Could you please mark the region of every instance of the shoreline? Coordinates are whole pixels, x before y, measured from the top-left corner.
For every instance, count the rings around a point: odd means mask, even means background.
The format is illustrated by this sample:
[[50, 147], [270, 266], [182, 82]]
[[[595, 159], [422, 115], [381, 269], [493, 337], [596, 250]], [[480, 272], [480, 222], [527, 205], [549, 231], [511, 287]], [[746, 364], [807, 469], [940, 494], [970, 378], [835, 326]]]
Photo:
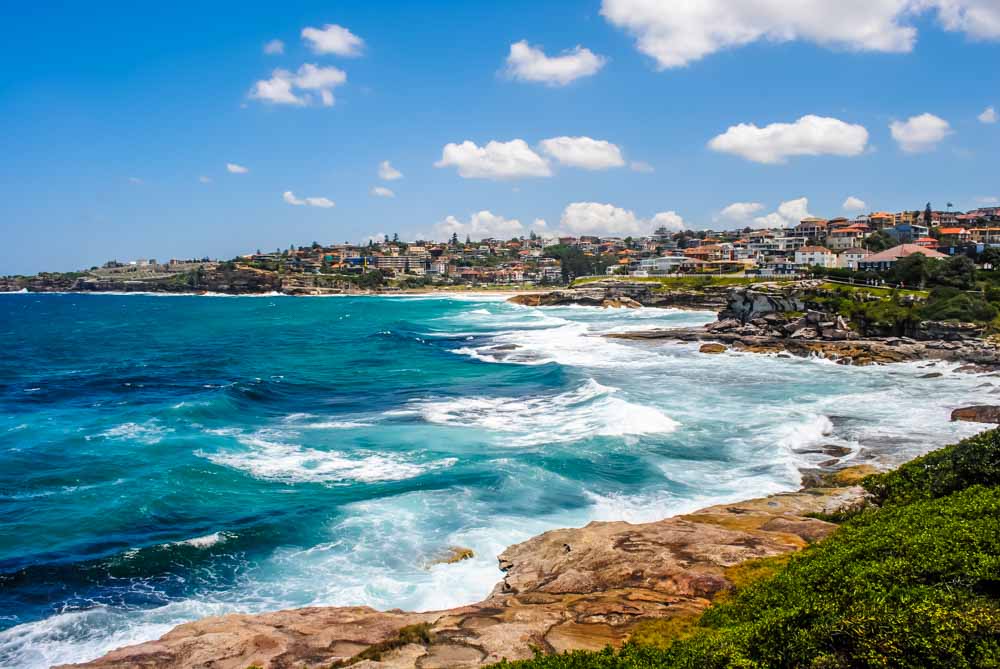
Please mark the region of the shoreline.
[[[529, 659], [535, 647], [552, 654], [574, 649], [593, 650], [623, 643], [638, 625], [653, 620], [693, 620], [732, 585], [733, 571], [746, 561], [796, 552], [836, 531], [838, 525], [819, 519], [867, 504], [867, 493], [857, 484], [867, 475], [896, 468], [913, 458], [887, 465], [881, 457], [859, 465], [852, 454], [842, 464], [804, 474], [799, 488], [762, 497], [717, 503], [650, 522], [593, 521], [582, 527], [552, 529], [503, 550], [497, 557], [502, 576], [486, 599], [448, 609], [428, 611], [376, 610], [366, 606], [308, 607], [252, 614], [234, 613], [204, 618], [177, 626], [158, 639], [119, 648], [89, 662], [61, 665], [52, 669], [123, 669], [140, 666], [162, 669], [192, 669], [209, 665], [222, 669], [258, 667], [357, 666], [366, 669], [416, 669], [426, 667], [478, 667], [504, 660]], [[407, 629], [424, 629], [424, 635], [409, 640]]]

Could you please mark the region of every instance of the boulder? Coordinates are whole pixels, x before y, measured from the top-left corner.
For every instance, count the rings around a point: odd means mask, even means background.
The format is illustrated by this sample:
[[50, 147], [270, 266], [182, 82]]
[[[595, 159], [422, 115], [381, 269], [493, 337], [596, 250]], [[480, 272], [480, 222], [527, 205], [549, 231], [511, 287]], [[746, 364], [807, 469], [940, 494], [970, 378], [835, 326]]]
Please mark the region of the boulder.
[[953, 410], [951, 417], [951, 421], [962, 421], [1000, 424], [1000, 406], [994, 405], [976, 405]]
[[701, 353], [714, 354], [719, 354], [724, 352], [728, 349], [725, 345], [717, 343], [706, 343], [701, 346], [699, 350]]

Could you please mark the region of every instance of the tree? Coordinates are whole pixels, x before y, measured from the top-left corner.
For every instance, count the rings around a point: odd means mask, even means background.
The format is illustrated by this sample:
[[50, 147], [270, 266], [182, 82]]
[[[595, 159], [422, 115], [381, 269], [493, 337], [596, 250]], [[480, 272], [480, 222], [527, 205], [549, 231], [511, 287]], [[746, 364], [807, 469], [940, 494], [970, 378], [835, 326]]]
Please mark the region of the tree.
[[929, 201], [926, 205], [923, 216], [924, 221], [924, 225], [930, 228], [932, 221], [932, 215], [931, 204]]
[[923, 287], [932, 274], [934, 260], [927, 258], [923, 253], [914, 253], [897, 261], [893, 270], [896, 280], [910, 286], [914, 286]]
[[466, 246], [471, 245], [471, 237], [468, 233], [466, 237], [465, 244]]
[[393, 236], [393, 242], [399, 242], [399, 237], [398, 233], [394, 233]]
[[966, 255], [958, 255], [940, 263], [933, 275], [936, 284], [964, 290], [969, 290], [975, 287], [976, 264]]
[[459, 243], [457, 232], [453, 232], [450, 243], [452, 247], [457, 247]]
[[880, 230], [866, 237], [864, 241], [864, 247], [873, 253], [877, 253], [893, 247], [897, 245], [896, 240], [884, 231]]

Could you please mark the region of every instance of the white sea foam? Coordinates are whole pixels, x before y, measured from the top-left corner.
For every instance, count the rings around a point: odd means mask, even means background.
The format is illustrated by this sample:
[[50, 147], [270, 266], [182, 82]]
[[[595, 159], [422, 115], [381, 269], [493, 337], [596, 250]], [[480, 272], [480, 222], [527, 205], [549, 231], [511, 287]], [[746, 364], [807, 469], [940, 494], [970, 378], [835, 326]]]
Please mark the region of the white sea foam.
[[[101, 432], [98, 437], [109, 439], [127, 440], [147, 444], [155, 444], [160, 442], [166, 434], [174, 431], [170, 428], [164, 427], [155, 418], [143, 423], [128, 422]], [[88, 441], [93, 438], [92, 434], [85, 437]]]
[[216, 532], [211, 534], [175, 542], [175, 545], [185, 545], [200, 548], [208, 548], [228, 540], [232, 535], [226, 532]]
[[569, 442], [597, 436], [619, 436], [669, 433], [677, 429], [678, 423], [654, 407], [634, 404], [615, 396], [617, 389], [604, 386], [590, 378], [586, 383], [576, 390], [555, 395], [523, 398], [485, 397], [467, 397], [445, 400], [419, 400], [411, 402], [406, 409], [389, 412], [395, 415], [419, 414], [428, 423], [482, 428], [492, 432], [504, 433], [502, 442], [517, 446], [530, 446], [548, 443]]
[[216, 464], [247, 472], [256, 478], [289, 483], [323, 483], [332, 484], [352, 481], [366, 483], [410, 479], [430, 470], [452, 466], [456, 461], [453, 457], [422, 463], [412, 462], [395, 455], [377, 453], [367, 454], [355, 453], [347, 454], [335, 451], [326, 451], [274, 440], [265, 431], [251, 434], [235, 433], [239, 442], [247, 448], [238, 451], [232, 450], [209, 452], [199, 450], [195, 454]]

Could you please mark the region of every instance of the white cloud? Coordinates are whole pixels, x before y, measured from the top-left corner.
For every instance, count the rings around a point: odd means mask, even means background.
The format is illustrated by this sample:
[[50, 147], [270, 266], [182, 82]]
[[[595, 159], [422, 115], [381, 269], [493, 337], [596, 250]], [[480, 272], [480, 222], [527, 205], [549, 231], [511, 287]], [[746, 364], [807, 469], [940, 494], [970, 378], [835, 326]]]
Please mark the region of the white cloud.
[[542, 140], [540, 144], [542, 150], [562, 164], [569, 166], [592, 170], [599, 170], [623, 166], [625, 163], [620, 148], [614, 144], [603, 140], [596, 140], [586, 136], [576, 137], [563, 136]]
[[998, 119], [998, 115], [994, 107], [990, 106], [985, 109], [982, 113], [977, 116], [978, 120], [982, 123], [987, 124], [992, 124], [996, 123]]
[[720, 211], [718, 218], [733, 223], [746, 224], [756, 214], [764, 209], [764, 204], [757, 202], [736, 202], [727, 206]]
[[307, 27], [302, 30], [301, 36], [308, 44], [310, 49], [317, 54], [333, 54], [348, 57], [355, 57], [360, 55], [364, 47], [364, 41], [346, 28], [335, 24], [328, 24], [321, 28]]
[[243, 174], [249, 172], [249, 168], [235, 163], [227, 163], [226, 166], [227, 171], [234, 174]]
[[543, 230], [547, 229], [547, 223], [544, 219], [540, 218], [536, 218], [533, 222], [532, 226], [532, 230], [537, 233], [539, 230]]
[[282, 196], [284, 201], [289, 204], [296, 206], [309, 206], [323, 208], [331, 208], [335, 206], [335, 202], [325, 197], [308, 197], [301, 199], [297, 198], [292, 191], [285, 191]]
[[370, 191], [371, 194], [378, 197], [387, 198], [395, 198], [395, 193], [391, 189], [381, 186], [374, 186]]
[[606, 204], [591, 202], [577, 202], [569, 204], [565, 209], [560, 220], [562, 230], [566, 233], [574, 235], [596, 235], [627, 236], [648, 234], [658, 227], [665, 227], [670, 230], [680, 230], [686, 227], [683, 218], [674, 211], [660, 212], [648, 220], [637, 217], [633, 211]]
[[524, 81], [542, 83], [552, 86], [564, 86], [579, 78], [593, 75], [605, 65], [606, 59], [579, 45], [557, 56], [548, 57], [540, 47], [532, 47], [525, 39], [511, 45], [507, 61], [507, 75], [513, 79]]
[[912, 51], [918, 32], [911, 22], [921, 13], [933, 11], [945, 30], [959, 31], [979, 40], [1000, 38], [1000, 7], [995, 0], [846, 0], [839, 2], [824, 0], [693, 0], [673, 2], [648, 0], [602, 0], [601, 13], [609, 22], [633, 35], [638, 49], [654, 59], [659, 69], [681, 67], [723, 50], [736, 48], [760, 41], [775, 42], [807, 41], [826, 48], [895, 53]]
[[344, 71], [332, 66], [322, 67], [306, 62], [294, 73], [280, 68], [273, 71], [271, 79], [256, 81], [248, 97], [276, 104], [304, 106], [309, 104], [314, 100], [310, 92], [317, 92], [323, 106], [333, 106], [334, 102], [333, 89], [347, 82], [347, 76]]
[[920, 4], [937, 9], [939, 21], [946, 30], [962, 32], [974, 39], [1000, 39], [1000, 5], [994, 0], [923, 0]]
[[388, 160], [385, 160], [380, 163], [378, 170], [378, 175], [382, 180], [391, 181], [401, 179], [404, 175], [398, 170], [394, 168]]
[[133, 184], [138, 185], [145, 183], [142, 179], [134, 176], [128, 178], [128, 181]]
[[654, 230], [660, 228], [665, 228], [669, 231], [678, 232], [683, 230], [687, 227], [682, 217], [674, 211], [668, 211], [655, 214], [651, 221], [651, 225]]
[[276, 55], [283, 54], [285, 49], [285, 45], [283, 41], [279, 39], [273, 39], [266, 43], [263, 48], [264, 53], [270, 55]]
[[576, 202], [568, 205], [563, 212], [561, 219], [561, 227], [572, 234], [581, 235], [595, 235], [599, 234], [614, 235], [632, 235], [640, 233], [643, 227], [643, 222], [631, 211], [616, 207], [612, 205], [590, 202]]
[[449, 216], [434, 226], [439, 238], [449, 238], [455, 233], [462, 240], [467, 236], [474, 240], [489, 238], [507, 239], [524, 235], [524, 227], [518, 219], [506, 219], [487, 210], [483, 210], [471, 215], [468, 221], [464, 223], [453, 216]]
[[754, 219], [752, 227], [763, 228], [779, 228], [792, 227], [800, 223], [803, 219], [812, 216], [808, 211], [808, 198], [804, 197], [783, 202], [779, 205], [777, 211], [762, 217], [758, 217]]
[[1000, 197], [994, 196], [982, 196], [975, 198], [976, 202], [981, 205], [995, 205], [1000, 204]]
[[861, 211], [867, 208], [867, 203], [861, 199], [854, 196], [848, 196], [842, 204], [842, 209], [849, 211]]
[[212, 179], [207, 176], [203, 175], [198, 178], [199, 182], [203, 184], [207, 184], [212, 183]]
[[443, 148], [442, 157], [434, 166], [440, 168], [454, 166], [462, 178], [481, 178], [498, 180], [531, 177], [551, 177], [551, 170], [547, 162], [530, 148], [524, 140], [515, 139], [508, 142], [489, 141], [483, 148], [468, 140], [460, 144], [450, 143]]
[[894, 121], [890, 123], [891, 134], [904, 152], [913, 153], [932, 150], [939, 142], [952, 132], [948, 122], [932, 114], [925, 113], [920, 115], [912, 117], [905, 121]]
[[728, 128], [726, 132], [713, 138], [707, 145], [713, 150], [738, 155], [755, 162], [767, 164], [785, 163], [789, 157], [802, 155], [815, 156], [821, 155], [856, 156], [862, 154], [868, 142], [868, 132], [863, 126], [850, 124], [835, 118], [805, 115], [793, 123], [773, 123], [762, 128], [752, 124], [744, 123]]
[[307, 104], [307, 100], [295, 94], [293, 90], [294, 82], [294, 75], [290, 72], [281, 68], [273, 70], [271, 79], [256, 81], [249, 94], [250, 98], [256, 99], [276, 104], [303, 105]]
[[641, 173], [651, 173], [655, 172], [655, 168], [647, 162], [641, 161], [632, 161], [630, 164], [630, 170]]

